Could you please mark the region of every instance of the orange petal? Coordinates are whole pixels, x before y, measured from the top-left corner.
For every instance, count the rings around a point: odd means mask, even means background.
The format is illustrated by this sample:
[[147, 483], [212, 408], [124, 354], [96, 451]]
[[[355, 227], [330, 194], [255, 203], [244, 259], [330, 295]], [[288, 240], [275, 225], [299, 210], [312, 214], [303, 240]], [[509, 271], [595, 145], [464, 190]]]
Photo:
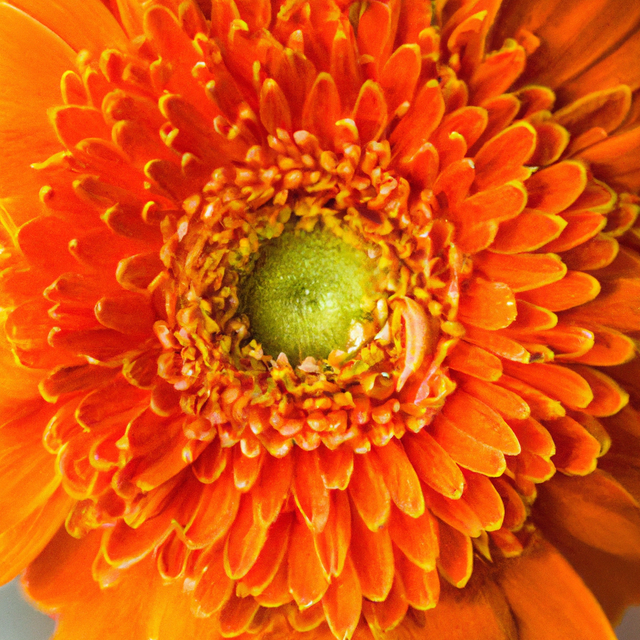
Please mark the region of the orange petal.
[[41, 608], [49, 612], [56, 611], [62, 602], [84, 599], [87, 595], [98, 591], [98, 585], [92, 578], [88, 570], [99, 551], [101, 532], [93, 531], [80, 540], [71, 537], [64, 527], [60, 527], [39, 555], [28, 567], [23, 578], [23, 584], [29, 596], [36, 600]]
[[427, 509], [419, 518], [413, 518], [394, 508], [389, 527], [390, 534], [393, 542], [405, 555], [415, 565], [426, 571], [432, 571], [435, 567], [435, 563], [438, 553], [438, 535], [437, 522]]
[[[636, 8], [631, 9], [623, 0], [598, 0], [585, 12], [583, 7], [569, 6], [559, 0], [545, 0], [541, 2], [527, 1], [510, 6], [502, 12], [494, 34], [495, 41], [501, 43], [505, 37], [510, 37], [522, 26], [537, 35], [545, 44], [528, 59], [527, 69], [521, 80], [525, 84], [532, 82], [553, 88], [561, 87], [584, 71], [597, 66], [629, 36], [629, 25], [636, 24], [638, 17]], [[620, 74], [626, 71], [625, 75], [633, 74], [633, 70], [626, 70], [624, 61], [631, 58], [623, 56], [620, 69], [607, 67], [607, 74], [603, 84], [593, 84], [581, 78], [572, 87], [571, 95], [584, 95], [585, 87], [598, 89], [626, 82]], [[615, 15], [625, 15], [625, 24], [614, 23], [603, 28], [602, 20], [598, 19], [606, 10]]]
[[293, 519], [292, 514], [284, 514], [268, 530], [267, 539], [263, 548], [255, 563], [249, 571], [237, 584], [236, 590], [238, 595], [242, 597], [259, 595], [274, 578], [282, 562], [288, 547], [290, 532]]
[[385, 446], [372, 448], [377, 458], [380, 470], [384, 477], [384, 481], [394, 502], [401, 511], [414, 518], [418, 517], [424, 513], [424, 501], [418, 477], [405, 452], [401, 443], [395, 439], [391, 439]]
[[322, 600], [322, 607], [329, 626], [335, 637], [345, 640], [349, 640], [354, 632], [359, 620], [362, 606], [362, 594], [359, 580], [350, 556], [347, 556], [344, 569], [338, 577], [333, 579]]
[[521, 362], [529, 362], [530, 358], [530, 354], [518, 341], [496, 332], [480, 329], [473, 327], [467, 327], [464, 339], [468, 342], [475, 344], [503, 358]]
[[632, 359], [635, 354], [635, 345], [631, 339], [623, 334], [610, 328], [599, 326], [590, 326], [589, 329], [594, 335], [595, 341], [593, 347], [585, 354], [575, 359], [575, 361], [585, 364], [596, 366], [608, 366], [625, 363]]
[[207, 554], [208, 558], [203, 574], [199, 580], [193, 595], [194, 601], [194, 614], [202, 616], [209, 616], [218, 611], [226, 602], [232, 594], [234, 583], [227, 575], [224, 568], [223, 551], [224, 550], [220, 549]]
[[406, 114], [392, 132], [389, 138], [393, 155], [401, 160], [412, 156], [429, 137], [438, 125], [444, 113], [444, 103], [441, 91], [437, 81], [431, 80], [424, 85], [415, 98]]
[[274, 577], [264, 590], [259, 594], [255, 596], [256, 600], [263, 606], [268, 607], [277, 607], [282, 606], [292, 601], [293, 597], [289, 589], [288, 575], [289, 571], [289, 565], [287, 555], [285, 555]]
[[462, 391], [457, 391], [448, 398], [442, 414], [460, 430], [468, 434], [479, 442], [490, 447], [497, 449], [508, 455], [517, 455], [520, 451], [520, 447], [513, 433], [507, 424], [496, 412], [483, 402]]
[[518, 297], [530, 303], [543, 307], [555, 312], [562, 311], [579, 306], [596, 298], [600, 292], [601, 287], [597, 279], [587, 274], [577, 271], [568, 271], [564, 278], [553, 283], [523, 293]]
[[237, 515], [226, 539], [224, 559], [226, 573], [233, 579], [238, 579], [244, 577], [255, 563], [266, 541], [268, 527], [254, 517], [253, 499], [250, 493], [244, 493], [241, 498]]
[[525, 184], [529, 197], [527, 203], [528, 207], [548, 213], [553, 214], [559, 213], [574, 203], [583, 191], [587, 183], [587, 173], [585, 167], [581, 163], [573, 161], [564, 161], [553, 165], [534, 174]]
[[404, 297], [396, 300], [394, 310], [398, 309], [404, 321], [405, 327], [405, 363], [395, 388], [400, 391], [409, 377], [419, 369], [425, 356], [429, 340], [429, 326], [426, 313], [422, 305], [410, 298]]
[[397, 39], [401, 42], [411, 43], [418, 42], [421, 32], [431, 26], [432, 20], [432, 6], [428, 0], [418, 0], [409, 4], [403, 3], [400, 8], [400, 12]]
[[404, 44], [396, 49], [383, 67], [380, 77], [380, 84], [383, 90], [389, 116], [393, 115], [401, 104], [412, 101], [421, 68], [421, 59], [420, 48], [414, 44]]
[[622, 279], [605, 284], [601, 294], [594, 300], [567, 314], [568, 318], [598, 323], [625, 332], [636, 331], [640, 326], [640, 282], [632, 279]]
[[489, 53], [484, 59], [474, 70], [469, 82], [471, 97], [474, 104], [481, 104], [487, 99], [503, 94], [515, 81], [525, 68], [526, 58], [525, 50], [513, 40], [508, 40], [501, 50]]
[[376, 68], [385, 64], [393, 46], [392, 18], [390, 6], [376, 0], [367, 5], [358, 22], [357, 39], [359, 53], [371, 56]]
[[463, 136], [469, 148], [473, 146], [480, 137], [487, 126], [487, 111], [479, 107], [474, 107], [470, 106], [461, 108], [445, 116], [440, 125], [432, 134], [431, 140], [438, 148], [445, 145], [448, 141], [451, 134], [456, 132]]
[[639, 184], [640, 172], [640, 165], [638, 161], [638, 149], [640, 145], [640, 127], [636, 127], [628, 131], [610, 137], [580, 152], [579, 157], [589, 163], [595, 176], [605, 181], [612, 187], [627, 190], [636, 190]]
[[361, 87], [355, 105], [353, 112], [353, 119], [358, 129], [361, 142], [363, 145], [371, 141], [377, 140], [385, 129], [388, 115], [387, 106], [381, 87], [372, 80], [367, 80]]
[[595, 91], [584, 96], [555, 112], [553, 116], [555, 122], [567, 129], [574, 137], [582, 134], [594, 127], [599, 127], [609, 133], [617, 128], [623, 121], [631, 106], [631, 91], [627, 85], [619, 85], [610, 89]]
[[292, 456], [288, 455], [280, 459], [267, 455], [263, 464], [259, 480], [254, 486], [252, 491], [255, 519], [267, 525], [274, 521], [280, 512], [283, 502], [289, 494], [293, 470]]
[[601, 450], [600, 443], [582, 425], [572, 418], [567, 416], [554, 420], [545, 421], [545, 425], [552, 437], [557, 451], [553, 458], [554, 465], [560, 470], [573, 475], [585, 475], [590, 473], [595, 469]]
[[513, 219], [502, 222], [497, 235], [491, 247], [494, 252], [510, 254], [528, 252], [539, 248], [558, 237], [566, 226], [566, 221], [559, 216], [542, 214], [535, 211], [525, 210]]
[[417, 186], [423, 189], [432, 187], [438, 175], [439, 161], [438, 152], [432, 143], [425, 143], [418, 148], [412, 156], [403, 159], [398, 169], [401, 173], [406, 172]]
[[460, 206], [452, 210], [451, 214], [453, 219], [467, 224], [476, 224], [491, 221], [498, 222], [516, 217], [525, 207], [527, 200], [526, 191], [520, 182], [512, 182], [483, 190], [463, 201]]
[[502, 364], [500, 359], [485, 350], [462, 341], [461, 340], [447, 357], [447, 365], [451, 368], [482, 380], [494, 381], [500, 378], [502, 374]]
[[327, 627], [322, 623], [325, 623], [325, 616], [322, 604], [323, 603], [319, 602], [306, 609], [300, 609], [295, 606], [287, 607], [287, 620], [292, 627], [297, 631], [303, 633], [315, 630], [322, 632]]
[[414, 608], [421, 611], [433, 608], [437, 603], [440, 591], [440, 584], [437, 570], [427, 571], [423, 570], [413, 563], [403, 554], [398, 552], [395, 559], [396, 567], [396, 571], [403, 583], [405, 590], [405, 596], [408, 604]]
[[504, 565], [499, 580], [517, 624], [521, 638], [545, 637], [551, 640], [563, 640], [576, 634], [596, 640], [616, 640], [611, 627], [594, 597], [568, 563], [549, 543], [541, 540], [529, 547], [528, 552]]
[[[60, 145], [46, 118], [46, 109], [60, 102], [60, 78], [64, 72], [75, 67], [75, 53], [63, 40], [37, 20], [41, 18], [52, 27], [66, 31], [65, 20], [71, 19], [72, 11], [28, 1], [23, 3], [17, 2], [18, 8], [5, 4], [0, 8], [0, 39], [3, 49], [2, 64], [0, 68], [4, 89], [2, 101], [0, 126], [3, 155], [0, 167], [3, 177], [2, 198], [12, 197], [3, 201], [3, 205], [18, 226], [42, 212], [37, 196], [40, 186], [36, 175], [29, 167], [34, 158], [43, 159], [59, 151]], [[101, 4], [94, 8], [105, 17], [105, 24], [116, 24]], [[79, 10], [89, 23], [95, 23], [94, 15], [86, 7]], [[35, 55], [28, 59], [23, 56], [26, 50], [34, 51]], [[19, 9], [37, 14], [35, 20]], [[78, 30], [85, 38], [87, 32], [78, 26]], [[24, 135], [11, 135], [18, 130]]]
[[505, 362], [505, 372], [518, 378], [570, 407], [585, 408], [593, 399], [593, 393], [585, 380], [575, 372], [565, 367], [551, 364], [543, 364], [539, 363], [525, 364], [510, 362]]
[[525, 122], [521, 122], [504, 130], [483, 145], [475, 157], [476, 175], [475, 186], [478, 191], [498, 186], [510, 181], [522, 179], [529, 176], [523, 171], [523, 166], [535, 149], [536, 133], [532, 126]]
[[288, 583], [290, 592], [300, 608], [307, 608], [319, 601], [326, 591], [329, 585], [324, 575], [321, 563], [315, 551], [313, 537], [305, 523], [295, 520], [291, 535], [288, 557]]
[[505, 515], [505, 508], [502, 499], [492, 483], [486, 476], [469, 471], [465, 471], [464, 474], [467, 484], [466, 488], [461, 499], [469, 506], [479, 519], [482, 527], [486, 531], [493, 531], [497, 530], [502, 526]]
[[240, 502], [240, 495], [233, 485], [232, 469], [227, 468], [218, 480], [207, 485], [203, 488], [195, 519], [186, 530], [185, 534], [189, 544], [195, 547], [202, 547], [213, 544], [223, 539], [229, 530], [236, 517]]
[[0, 544], [3, 550], [2, 560], [0, 564], [0, 584], [4, 584], [15, 577], [37, 557], [60, 528], [75, 502], [60, 487], [50, 498], [22, 520], [0, 533]]
[[327, 489], [338, 489], [343, 490], [347, 488], [353, 469], [353, 464], [354, 455], [352, 451], [344, 447], [339, 447], [333, 451], [326, 448], [322, 448], [318, 450], [321, 476]]
[[541, 494], [541, 512], [538, 517], [549, 517], [549, 528], [562, 528], [579, 540], [600, 550], [629, 559], [640, 558], [640, 507], [637, 502], [618, 482], [605, 472], [598, 470], [582, 478], [557, 477], [545, 487]]
[[477, 150], [511, 124], [520, 111], [522, 106], [519, 99], [514, 94], [505, 94], [485, 101], [483, 108], [488, 112], [488, 121], [486, 129], [474, 146], [474, 150]]
[[332, 506], [328, 522], [324, 529], [321, 533], [314, 536], [315, 548], [326, 575], [335, 576], [341, 575], [351, 540], [351, 509], [347, 494], [343, 491], [331, 491]]
[[455, 499], [461, 496], [464, 485], [464, 479], [460, 470], [454, 461], [430, 434], [423, 430], [417, 434], [406, 434], [402, 441], [410, 460], [421, 480], [443, 495]]
[[545, 330], [553, 328], [558, 323], [558, 317], [554, 314], [545, 308], [533, 305], [523, 301], [517, 301], [517, 316], [515, 321], [509, 328], [513, 331], [532, 332]]
[[0, 532], [9, 530], [18, 522], [29, 517], [31, 513], [45, 505], [60, 485], [60, 476], [56, 472], [55, 460], [42, 444], [42, 429], [56, 412], [56, 408], [46, 403], [40, 410], [6, 423], [0, 426]]
[[204, 452], [200, 455], [191, 467], [194, 474], [199, 481], [206, 484], [210, 484], [219, 478], [231, 457], [229, 448], [222, 448], [219, 438], [206, 448]]
[[571, 360], [588, 352], [593, 347], [594, 341], [593, 333], [587, 329], [571, 324], [559, 323], [555, 328], [539, 333], [534, 339], [539, 340], [553, 351], [556, 359]]
[[330, 73], [334, 80], [344, 109], [350, 108], [355, 104], [358, 93], [358, 87], [362, 84], [361, 73], [361, 68], [358, 62], [357, 57], [353, 30], [345, 19], [337, 28], [331, 48], [330, 59]]
[[465, 376], [462, 380], [461, 389], [470, 395], [481, 401], [498, 413], [506, 420], [517, 420], [526, 419], [530, 413], [530, 409], [526, 402], [517, 394], [496, 385], [478, 379]]
[[260, 95], [260, 119], [266, 130], [272, 135], [276, 135], [278, 129], [290, 132], [292, 131], [291, 114], [288, 102], [282, 90], [275, 80], [268, 78], [263, 83]]
[[225, 637], [234, 637], [239, 635], [248, 629], [253, 619], [260, 607], [259, 603], [252, 597], [241, 598], [232, 594], [220, 611], [219, 617], [220, 633]]
[[516, 303], [515, 298], [511, 290], [506, 284], [487, 281], [481, 278], [475, 278], [463, 285], [459, 309], [459, 317], [462, 321], [484, 329], [495, 330], [505, 328], [516, 319]]
[[503, 527], [512, 530], [517, 530], [523, 525], [527, 517], [527, 510], [521, 496], [507, 479], [503, 478], [493, 479], [493, 485], [503, 501], [505, 509], [505, 514]]
[[372, 531], [376, 531], [388, 521], [390, 510], [390, 496], [389, 491], [371, 455], [365, 453], [354, 455], [354, 469], [348, 489], [350, 497], [353, 501], [360, 516]]
[[615, 260], [619, 251], [620, 246], [617, 240], [604, 233], [600, 233], [580, 246], [577, 246], [563, 254], [563, 260], [568, 268], [583, 271], [590, 271], [605, 268]]
[[602, 372], [593, 368], [584, 366], [577, 365], [573, 367], [589, 384], [593, 392], [594, 398], [592, 402], [586, 407], [585, 411], [590, 414], [599, 417], [611, 416], [619, 412], [629, 402], [629, 394], [609, 376]]
[[551, 419], [565, 415], [565, 410], [560, 402], [549, 397], [536, 388], [518, 379], [504, 374], [497, 383], [499, 385], [519, 395], [530, 406], [532, 417]]
[[386, 632], [397, 627], [404, 617], [408, 608], [404, 585], [396, 573], [393, 583], [392, 588], [387, 598], [381, 602], [371, 602], [365, 599], [362, 605], [362, 612], [370, 628], [378, 632]]
[[529, 160], [529, 164], [535, 166], [547, 166], [552, 164], [558, 160], [566, 150], [570, 140], [570, 136], [566, 129], [553, 122], [539, 122], [533, 121], [532, 125], [536, 129], [537, 141], [536, 149]]
[[560, 280], [566, 274], [566, 267], [562, 262], [559, 257], [553, 254], [535, 254], [503, 255], [486, 252], [474, 258], [475, 266], [491, 280], [508, 284], [514, 292], [527, 291]]
[[325, 146], [331, 148], [335, 134], [335, 123], [341, 118], [341, 106], [339, 93], [333, 79], [328, 73], [322, 72], [317, 77], [307, 97], [303, 107], [302, 124], [303, 128], [317, 136]]
[[313, 533], [320, 533], [324, 528], [329, 517], [330, 505], [329, 491], [324, 485], [320, 471], [318, 451], [307, 452], [297, 449], [295, 457], [295, 463], [294, 480], [292, 488], [296, 503], [307, 524]]
[[464, 589], [457, 589], [444, 582], [438, 605], [432, 610], [426, 612], [419, 626], [415, 623], [412, 629], [415, 638], [424, 633], [425, 637], [444, 638], [451, 640], [466, 640], [470, 638], [477, 640], [510, 640], [518, 637], [516, 627], [502, 593], [490, 578], [480, 577], [480, 571], [476, 568], [478, 579], [474, 578]]
[[118, 265], [116, 273], [116, 277], [119, 283], [126, 289], [133, 290], [146, 289], [160, 272], [164, 267], [156, 252], [135, 255], [122, 260]]
[[466, 468], [492, 477], [496, 477], [502, 474], [507, 466], [503, 453], [497, 449], [481, 443], [473, 437], [459, 429], [456, 424], [448, 420], [441, 413], [434, 421], [431, 431], [434, 439], [457, 464]]
[[552, 251], [566, 251], [582, 244], [597, 234], [606, 225], [606, 218], [602, 215], [595, 212], [588, 211], [586, 212], [568, 213], [564, 215], [567, 225], [558, 238], [550, 242], [544, 249]]
[[[445, 168], [442, 167], [435, 183], [429, 181], [416, 175], [419, 168], [414, 164], [412, 174], [418, 181], [418, 185], [427, 187], [433, 185], [434, 194], [446, 196], [447, 203], [450, 210], [456, 213], [467, 196], [475, 176], [475, 171], [472, 161], [467, 158], [452, 162]], [[470, 213], [482, 215], [491, 204], [484, 198], [479, 201], [475, 200], [464, 204], [471, 209]], [[438, 153], [434, 150], [434, 161], [438, 161]], [[459, 215], [459, 222], [464, 222], [464, 215]], [[444, 143], [439, 149], [443, 152]]]
[[556, 450], [554, 440], [548, 431], [538, 422], [532, 418], [527, 418], [522, 420], [514, 420], [510, 421], [510, 425], [518, 438], [522, 448], [547, 458], [553, 455]]
[[351, 556], [359, 579], [363, 596], [374, 601], [382, 601], [387, 597], [392, 586], [394, 573], [394, 561], [391, 540], [388, 527], [372, 532], [356, 512], [352, 512], [352, 539], [358, 542], [350, 547]]
[[240, 447], [235, 447], [233, 454], [233, 469], [234, 483], [237, 489], [242, 492], [249, 491], [256, 481], [260, 473], [261, 465], [263, 460], [262, 449], [258, 449], [259, 452], [257, 456], [250, 457], [244, 454]]
[[48, 111], [49, 118], [60, 140], [68, 149], [72, 149], [82, 140], [87, 137], [94, 138], [109, 139], [112, 132], [105, 122], [101, 111], [92, 107], [70, 105], [54, 107]]
[[440, 532], [440, 557], [438, 563], [438, 567], [440, 571], [447, 580], [456, 587], [461, 588], [465, 586], [471, 576], [473, 565], [473, 550], [470, 538], [442, 521], [439, 528]]

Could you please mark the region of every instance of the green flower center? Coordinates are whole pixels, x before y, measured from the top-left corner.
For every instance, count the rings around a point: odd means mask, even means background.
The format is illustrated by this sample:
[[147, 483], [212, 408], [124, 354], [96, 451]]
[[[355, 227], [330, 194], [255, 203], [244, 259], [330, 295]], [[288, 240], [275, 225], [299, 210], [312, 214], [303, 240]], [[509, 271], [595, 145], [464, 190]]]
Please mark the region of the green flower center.
[[263, 352], [275, 358], [284, 352], [294, 367], [310, 355], [319, 360], [337, 349], [349, 352], [357, 345], [357, 324], [365, 321], [374, 301], [372, 279], [373, 264], [365, 253], [345, 242], [326, 229], [310, 231], [287, 230], [279, 237], [262, 245], [252, 271], [240, 284], [241, 312], [249, 317], [251, 337], [261, 344]]

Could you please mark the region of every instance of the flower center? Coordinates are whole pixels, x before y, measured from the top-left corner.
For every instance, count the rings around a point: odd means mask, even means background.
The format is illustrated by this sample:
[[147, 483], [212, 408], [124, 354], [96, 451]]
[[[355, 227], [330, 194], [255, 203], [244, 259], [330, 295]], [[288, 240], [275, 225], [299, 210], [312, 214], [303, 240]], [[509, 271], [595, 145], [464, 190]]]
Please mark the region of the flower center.
[[345, 242], [326, 229], [310, 231], [287, 230], [276, 239], [263, 244], [252, 270], [240, 284], [241, 312], [249, 317], [251, 335], [261, 345], [264, 352], [275, 358], [281, 353], [285, 353], [292, 365], [296, 365], [307, 357], [325, 358], [336, 349], [347, 351], [355, 350], [362, 343], [358, 338], [372, 305], [372, 262], [364, 252]]

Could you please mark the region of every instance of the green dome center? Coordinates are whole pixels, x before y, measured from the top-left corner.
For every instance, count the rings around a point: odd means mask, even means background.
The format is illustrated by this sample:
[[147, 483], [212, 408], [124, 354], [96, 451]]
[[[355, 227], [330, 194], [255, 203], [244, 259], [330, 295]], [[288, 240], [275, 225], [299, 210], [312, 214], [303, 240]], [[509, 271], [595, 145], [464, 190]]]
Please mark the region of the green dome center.
[[335, 349], [347, 350], [352, 324], [365, 318], [366, 301], [371, 299], [372, 263], [365, 253], [344, 242], [325, 228], [311, 232], [287, 230], [279, 237], [262, 245], [252, 272], [242, 282], [240, 288], [241, 311], [249, 317], [251, 337], [261, 344], [264, 352], [276, 359], [283, 351], [294, 366], [309, 356], [319, 359], [325, 358]]

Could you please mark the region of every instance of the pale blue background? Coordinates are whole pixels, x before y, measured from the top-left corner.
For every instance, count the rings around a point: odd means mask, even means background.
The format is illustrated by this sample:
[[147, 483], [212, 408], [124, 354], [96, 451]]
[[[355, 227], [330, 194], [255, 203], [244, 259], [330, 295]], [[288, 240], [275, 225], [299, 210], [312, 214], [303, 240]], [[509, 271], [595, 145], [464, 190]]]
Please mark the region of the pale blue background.
[[[53, 632], [54, 624], [52, 620], [31, 608], [20, 596], [18, 583], [15, 581], [0, 588], [0, 640], [48, 640]], [[630, 611], [617, 631], [619, 640], [640, 640], [640, 606]]]

